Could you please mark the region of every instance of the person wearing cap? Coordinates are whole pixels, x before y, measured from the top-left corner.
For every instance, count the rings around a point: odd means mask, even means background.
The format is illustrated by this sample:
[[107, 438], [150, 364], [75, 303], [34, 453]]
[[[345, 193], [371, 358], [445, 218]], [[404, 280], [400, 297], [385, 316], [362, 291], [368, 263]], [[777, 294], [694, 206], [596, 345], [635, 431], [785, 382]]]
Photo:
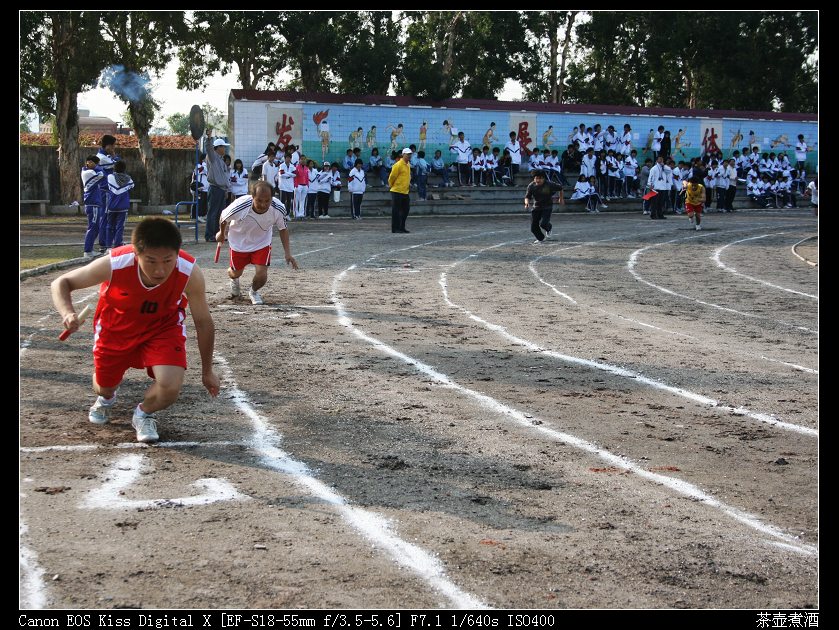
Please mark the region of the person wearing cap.
[[225, 147], [231, 146], [225, 140], [218, 138], [213, 141], [213, 150], [207, 153], [207, 177], [209, 185], [207, 221], [205, 231], [205, 241], [210, 242], [216, 242], [216, 234], [219, 230], [219, 219], [222, 210], [225, 206], [226, 195], [229, 187], [229, 179], [227, 166], [223, 158], [226, 152]]
[[405, 227], [406, 219], [410, 209], [410, 200], [409, 196], [411, 173], [410, 163], [412, 152], [410, 148], [404, 148], [401, 155], [401, 159], [394, 164], [388, 178], [392, 200], [392, 233], [410, 233]]

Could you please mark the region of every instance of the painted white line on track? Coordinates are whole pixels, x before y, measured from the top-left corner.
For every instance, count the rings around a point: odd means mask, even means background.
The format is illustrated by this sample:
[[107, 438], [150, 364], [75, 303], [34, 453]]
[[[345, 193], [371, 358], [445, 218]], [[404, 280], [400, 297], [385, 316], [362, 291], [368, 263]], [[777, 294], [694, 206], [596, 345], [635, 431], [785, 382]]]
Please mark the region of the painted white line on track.
[[20, 569], [19, 584], [20, 591], [19, 596], [19, 605], [21, 609], [42, 609], [46, 607], [47, 599], [47, 592], [44, 577], [45, 571], [38, 563], [37, 553], [23, 542], [28, 532], [28, 528], [24, 521], [22, 513], [19, 511], [19, 565]]
[[[46, 327], [42, 326], [37, 329], [37, 330], [30, 334], [21, 342], [20, 347], [19, 358], [23, 356], [24, 352], [29, 348], [35, 335], [46, 330]], [[98, 288], [93, 292], [85, 295], [73, 301], [73, 304], [79, 304], [88, 300], [93, 297], [97, 296], [99, 291]], [[36, 325], [40, 324], [53, 315], [53, 312], [49, 312], [36, 321]]]
[[769, 287], [810, 298], [818, 300], [818, 296], [799, 291], [771, 283], [740, 272], [735, 268], [723, 263], [720, 258], [722, 252], [730, 246], [749, 241], [761, 239], [771, 236], [785, 235], [784, 231], [779, 233], [767, 234], [741, 239], [727, 244], [716, 249], [710, 258], [721, 268], [726, 271]]
[[818, 266], [818, 262], [811, 261], [803, 257], [797, 253], [796, 248], [801, 244], [809, 240], [819, 238], [816, 236], [809, 236], [796, 243], [792, 245], [791, 250], [794, 256], [798, 258], [809, 265], [814, 267]]
[[231, 368], [225, 358], [216, 353], [215, 360], [222, 368], [224, 377], [227, 382], [226, 389], [236, 407], [251, 420], [254, 432], [251, 439], [251, 447], [259, 455], [264, 466], [271, 469], [291, 476], [293, 481], [319, 499], [333, 506], [344, 520], [375, 546], [386, 551], [397, 564], [412, 571], [446, 597], [451, 604], [458, 608], [487, 608], [486, 604], [458, 587], [449, 579], [440, 561], [418, 546], [401, 539], [393, 530], [392, 523], [380, 514], [351, 505], [348, 500], [313, 475], [306, 464], [294, 459], [277, 445], [282, 438], [266, 418], [257, 412], [247, 395], [237, 387]]
[[781, 320], [777, 320], [751, 313], [744, 312], [728, 307], [694, 298], [674, 291], [653, 283], [643, 278], [635, 269], [636, 265], [641, 254], [648, 250], [680, 241], [713, 236], [713, 233], [707, 232], [703, 234], [684, 238], [677, 238], [647, 246], [634, 251], [630, 256], [626, 264], [627, 269], [638, 281], [666, 294], [730, 313], [753, 319], [766, 320], [809, 333], [818, 335], [818, 331]]
[[124, 491], [139, 479], [142, 471], [146, 466], [146, 456], [141, 454], [130, 454], [123, 456], [114, 462], [105, 474], [106, 481], [99, 487], [88, 492], [80, 507], [91, 509], [150, 509], [177, 506], [185, 507], [210, 504], [222, 501], [244, 500], [249, 498], [236, 490], [231, 483], [222, 478], [204, 478], [189, 484], [204, 491], [201, 494], [183, 497], [158, 499], [128, 499], [124, 497]]
[[121, 449], [188, 448], [211, 447], [248, 446], [245, 442], [222, 441], [210, 441], [206, 442], [192, 441], [167, 442], [162, 441], [154, 444], [148, 444], [136, 442], [127, 442], [114, 445], [91, 444], [73, 445], [56, 445], [32, 447], [20, 447], [20, 452], [29, 453], [52, 452], [81, 452], [108, 448]]
[[[770, 414], [757, 412], [741, 407], [732, 407], [712, 398], [645, 376], [642, 373], [615, 365], [565, 354], [545, 348], [528, 340], [513, 335], [504, 327], [487, 321], [465, 308], [453, 302], [448, 295], [447, 278], [448, 272], [442, 272], [439, 280], [445, 304], [462, 312], [475, 322], [513, 342], [535, 352], [570, 363], [607, 372], [613, 375], [632, 379], [640, 383], [719, 410], [754, 419], [780, 429], [818, 438], [818, 431], [812, 428], [782, 421]], [[463, 262], [478, 256], [483, 252], [513, 243], [510, 241], [487, 247], [457, 261], [451, 265], [452, 269]]]
[[[681, 332], [663, 328], [610, 311], [601, 307], [581, 306], [571, 296], [558, 291], [555, 287], [543, 279], [535, 267], [536, 263], [543, 259], [556, 256], [558, 252], [576, 248], [576, 247], [593, 245], [605, 241], [590, 241], [557, 249], [536, 258], [529, 265], [530, 271], [539, 281], [549, 287], [561, 296], [567, 299], [580, 308], [589, 308], [605, 314], [634, 324], [661, 332], [703, 343], [703, 339]], [[784, 365], [803, 372], [818, 374], [818, 370], [768, 357], [757, 355], [759, 359], [778, 364]], [[753, 360], [756, 355], [739, 352]], [[646, 233], [652, 235], [660, 232]]]
[[349, 330], [352, 334], [381, 352], [405, 363], [443, 387], [459, 392], [476, 401], [484, 408], [513, 420], [518, 424], [596, 456], [609, 464], [626, 469], [649, 481], [666, 487], [682, 495], [717, 509], [738, 521], [755, 530], [786, 543], [797, 553], [814, 556], [819, 552], [815, 546], [800, 542], [797, 538], [771, 525], [762, 522], [759, 517], [727, 505], [688, 482], [647, 470], [627, 458], [612, 453], [576, 436], [558, 431], [544, 424], [533, 424], [536, 419], [533, 414], [526, 414], [485, 394], [459, 384], [435, 368], [398, 350], [363, 331], [354, 324], [340, 298], [340, 284], [352, 270], [358, 269], [358, 265], [352, 265], [333, 277], [331, 298], [335, 304], [338, 323]]

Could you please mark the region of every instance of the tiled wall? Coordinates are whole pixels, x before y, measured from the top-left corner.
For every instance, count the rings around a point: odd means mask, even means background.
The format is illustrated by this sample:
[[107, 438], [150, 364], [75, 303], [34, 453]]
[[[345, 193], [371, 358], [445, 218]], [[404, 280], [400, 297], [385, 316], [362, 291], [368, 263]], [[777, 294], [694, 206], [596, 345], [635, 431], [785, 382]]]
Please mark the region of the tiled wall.
[[[481, 146], [492, 128], [491, 145], [503, 148], [511, 131], [524, 131], [529, 139], [526, 147], [543, 149], [547, 140], [549, 148], [564, 151], [573, 129], [584, 123], [590, 127], [599, 122], [605, 130], [611, 124], [620, 134], [626, 122], [633, 130], [633, 148], [638, 149], [640, 158], [650, 157], [648, 138], [651, 130], [661, 125], [671, 132], [672, 151], [676, 160], [693, 157], [702, 153], [703, 139], [714, 134], [717, 145], [727, 157], [735, 148], [740, 150], [752, 140], [762, 151], [786, 151], [792, 163], [798, 134], [803, 134], [811, 150], [808, 155], [808, 171], [814, 170], [818, 157], [818, 128], [815, 122], [805, 123], [769, 120], [715, 119], [613, 115], [543, 113], [421, 107], [399, 107], [383, 105], [295, 103], [230, 100], [230, 110], [232, 151], [248, 167], [270, 141], [276, 142], [282, 137], [295, 144], [302, 144], [305, 155], [318, 161], [340, 161], [354, 143], [361, 147], [363, 159], [367, 160], [373, 146], [378, 147], [380, 155], [415, 144], [430, 158], [440, 148], [446, 161], [453, 161], [448, 149], [452, 128], [465, 132], [466, 139], [474, 146]], [[324, 121], [328, 129], [328, 139], [318, 131]], [[353, 136], [360, 126], [361, 130], [357, 141]]]

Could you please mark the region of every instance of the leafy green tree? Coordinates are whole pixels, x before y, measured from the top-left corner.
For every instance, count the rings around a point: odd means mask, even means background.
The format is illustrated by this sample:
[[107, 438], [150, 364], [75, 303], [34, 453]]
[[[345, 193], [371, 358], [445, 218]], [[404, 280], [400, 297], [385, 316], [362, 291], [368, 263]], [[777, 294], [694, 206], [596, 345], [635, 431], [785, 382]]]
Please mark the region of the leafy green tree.
[[404, 49], [404, 59], [395, 84], [397, 93], [440, 100], [460, 95], [467, 98], [494, 98], [503, 87], [506, 78], [514, 76], [516, 60], [527, 44], [520, 14], [516, 12], [433, 11], [429, 12], [406, 12], [407, 25]]
[[21, 11], [20, 16], [20, 109], [25, 112], [36, 113], [42, 118], [51, 115], [55, 116], [59, 148], [58, 158], [61, 202], [68, 203], [81, 198], [81, 185], [79, 175], [80, 154], [78, 140], [79, 132], [78, 93], [93, 87], [107, 57], [100, 38], [98, 13], [94, 12], [66, 11]]
[[149, 136], [159, 105], [153, 98], [149, 86], [148, 72], [160, 73], [175, 55], [174, 44], [185, 35], [184, 12], [127, 11], [102, 13], [102, 34], [114, 49], [111, 58], [114, 64], [101, 80], [127, 104], [132, 127], [137, 137], [140, 156], [146, 171], [150, 205], [161, 204], [162, 190], [157, 175], [154, 156]]
[[332, 71], [335, 61], [347, 43], [339, 39], [337, 21], [341, 19], [341, 14], [325, 11], [280, 11], [279, 31], [284, 44], [278, 50], [278, 54], [285, 57], [287, 64], [286, 68], [293, 77], [285, 87], [310, 92], [332, 92], [338, 81]]
[[285, 59], [279, 37], [280, 14], [276, 11], [194, 11], [183, 44], [179, 49], [178, 87], [182, 89], [197, 89], [203, 87], [207, 78], [217, 72], [223, 75], [236, 74], [242, 89], [252, 90], [278, 87], [277, 77], [284, 65]]
[[531, 43], [524, 51], [516, 78], [520, 81], [525, 89], [525, 96], [527, 100], [561, 103], [565, 101], [565, 86], [568, 62], [571, 54], [571, 41], [580, 11], [539, 11], [524, 13], [523, 20], [527, 36]]
[[188, 114], [176, 113], [166, 118], [166, 122], [172, 134], [177, 135], [190, 135], [190, 123]]
[[401, 59], [401, 35], [399, 23], [393, 20], [392, 11], [358, 11], [340, 14], [333, 19], [336, 31], [336, 40], [342, 43], [330, 67], [337, 80], [337, 92], [349, 94], [386, 94]]

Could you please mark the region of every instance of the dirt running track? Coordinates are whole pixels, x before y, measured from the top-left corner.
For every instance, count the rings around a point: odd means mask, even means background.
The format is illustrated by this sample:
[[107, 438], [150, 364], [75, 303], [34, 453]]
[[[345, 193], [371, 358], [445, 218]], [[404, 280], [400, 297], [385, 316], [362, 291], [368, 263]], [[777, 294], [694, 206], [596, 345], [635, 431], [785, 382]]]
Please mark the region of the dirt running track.
[[[61, 344], [47, 286], [56, 273], [21, 282], [20, 435], [21, 606], [29, 607], [502, 607], [796, 608], [818, 606], [818, 271], [792, 254], [791, 245], [817, 233], [816, 221], [803, 213], [709, 215], [698, 234], [680, 217], [654, 223], [639, 216], [558, 216], [550, 243], [533, 247], [526, 215], [479, 218], [415, 218], [409, 235], [391, 235], [386, 219], [293, 224], [291, 241], [302, 270], [273, 267], [262, 308], [228, 297], [223, 265], [212, 265], [213, 247], [187, 243], [205, 270], [217, 333], [217, 370], [225, 382], [221, 397], [211, 401], [192, 368], [179, 403], [160, 415], [160, 446], [134, 445], [129, 416], [148, 381], [134, 370], [123, 385], [112, 425], [90, 425], [90, 327]], [[190, 365], [199, 365], [190, 319]], [[817, 241], [808, 241], [807, 257], [817, 261]]]

